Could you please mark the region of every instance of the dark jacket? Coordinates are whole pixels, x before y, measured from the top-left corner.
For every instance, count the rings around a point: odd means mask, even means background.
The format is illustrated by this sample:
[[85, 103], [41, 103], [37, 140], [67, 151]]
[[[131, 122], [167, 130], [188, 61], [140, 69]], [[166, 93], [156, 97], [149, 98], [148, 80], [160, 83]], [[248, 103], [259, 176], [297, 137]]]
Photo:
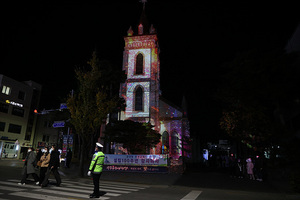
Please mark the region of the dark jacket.
[[50, 169], [53, 165], [53, 168], [58, 168], [60, 166], [59, 157], [60, 153], [57, 151], [52, 151], [50, 156], [50, 160], [48, 168], [49, 167]]
[[25, 162], [26, 168], [27, 166], [26, 170], [27, 175], [28, 174], [35, 173], [36, 160], [36, 156], [35, 152], [31, 151], [32, 152], [28, 152]]

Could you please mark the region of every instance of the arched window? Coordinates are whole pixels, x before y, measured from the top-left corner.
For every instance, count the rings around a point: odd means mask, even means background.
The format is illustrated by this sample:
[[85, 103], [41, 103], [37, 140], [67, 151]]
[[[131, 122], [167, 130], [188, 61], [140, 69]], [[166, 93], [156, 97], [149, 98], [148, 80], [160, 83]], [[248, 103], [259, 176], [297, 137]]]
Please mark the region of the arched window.
[[168, 154], [169, 152], [169, 135], [167, 131], [164, 131], [162, 135], [162, 154]]
[[135, 111], [143, 111], [143, 89], [140, 87], [138, 87], [135, 92]]
[[135, 74], [140, 75], [138, 74], [143, 74], [144, 69], [143, 65], [144, 61], [143, 56], [141, 53], [139, 53], [136, 58], [136, 63]]
[[173, 149], [177, 148], [179, 145], [179, 140], [177, 135], [178, 135], [176, 131], [174, 131], [171, 136], [171, 144]]

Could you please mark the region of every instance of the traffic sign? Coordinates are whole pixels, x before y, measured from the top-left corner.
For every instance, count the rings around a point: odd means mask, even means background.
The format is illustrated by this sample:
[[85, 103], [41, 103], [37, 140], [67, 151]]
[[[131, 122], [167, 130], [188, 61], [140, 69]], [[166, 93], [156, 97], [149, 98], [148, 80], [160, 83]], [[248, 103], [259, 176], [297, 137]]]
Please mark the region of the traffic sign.
[[65, 122], [63, 121], [54, 121], [53, 126], [52, 124], [53, 128], [58, 128], [65, 127]]

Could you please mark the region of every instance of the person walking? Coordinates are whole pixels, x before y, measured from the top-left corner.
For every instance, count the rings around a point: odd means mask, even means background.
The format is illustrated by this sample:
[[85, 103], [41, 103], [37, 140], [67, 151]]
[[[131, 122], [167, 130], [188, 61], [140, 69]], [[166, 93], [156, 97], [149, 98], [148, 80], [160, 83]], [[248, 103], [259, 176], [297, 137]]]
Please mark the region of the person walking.
[[70, 165], [72, 157], [72, 152], [70, 148], [69, 148], [66, 154], [66, 156], [65, 163], [67, 168], [70, 168]]
[[23, 169], [22, 178], [20, 182], [17, 184], [21, 185], [25, 185], [26, 183], [27, 176], [31, 174], [33, 177], [35, 182], [38, 182], [39, 180], [39, 178], [36, 173], [36, 162], [37, 164], [36, 156], [35, 152], [34, 152], [32, 147], [29, 147], [28, 150]]
[[47, 171], [49, 165], [50, 159], [50, 154], [48, 150], [48, 147], [45, 147], [45, 148], [41, 150], [43, 154], [42, 155], [40, 159], [40, 164], [41, 162], [40, 169], [40, 178], [39, 185], [41, 185], [45, 177], [45, 175]]
[[245, 161], [247, 162], [246, 166], [247, 170], [247, 173], [249, 177], [251, 180], [255, 180], [255, 178], [253, 173], [254, 163], [253, 165], [252, 160], [253, 159], [249, 158]]
[[91, 174], [93, 178], [94, 190], [92, 194], [90, 194], [90, 198], [99, 198], [100, 196], [99, 186], [100, 176], [101, 176], [104, 162], [105, 156], [101, 149], [103, 147], [100, 143], [96, 143], [95, 152], [93, 156], [92, 160], [89, 167], [88, 176], [91, 176]]
[[36, 159], [38, 162], [43, 154], [43, 152], [41, 151], [42, 150], [37, 148], [36, 151]]
[[242, 162], [241, 163], [241, 159], [238, 159], [236, 165], [236, 176], [239, 178], [243, 178], [244, 176], [244, 166]]
[[49, 176], [51, 171], [55, 177], [56, 181], [56, 186], [60, 186], [61, 182], [61, 180], [60, 176], [58, 172], [58, 169], [60, 164], [59, 157], [59, 153], [56, 147], [56, 146], [53, 145], [50, 151], [50, 159], [46, 174], [45, 173], [45, 177], [41, 185], [41, 187], [46, 187], [48, 183]]

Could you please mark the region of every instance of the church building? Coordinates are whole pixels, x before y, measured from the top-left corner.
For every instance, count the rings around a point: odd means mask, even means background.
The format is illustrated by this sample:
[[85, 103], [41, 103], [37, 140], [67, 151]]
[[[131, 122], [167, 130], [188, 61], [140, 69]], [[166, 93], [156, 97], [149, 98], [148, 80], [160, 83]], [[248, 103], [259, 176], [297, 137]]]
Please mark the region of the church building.
[[174, 105], [167, 100], [162, 98], [160, 88], [160, 71], [159, 48], [158, 38], [153, 25], [149, 26], [146, 18], [145, 9], [145, 3], [144, 1], [143, 9], [136, 33], [133, 30], [131, 26], [127, 32], [127, 36], [124, 37], [125, 45], [123, 55], [123, 69], [127, 76], [125, 83], [122, 83], [120, 89], [120, 96], [124, 98], [126, 102], [126, 109], [121, 114], [121, 120], [132, 120], [138, 122], [150, 122], [161, 135], [161, 141], [156, 147], [150, 150], [150, 154], [169, 154], [170, 157], [177, 159], [182, 156], [188, 156], [189, 154], [185, 150], [190, 148], [184, 141], [188, 141], [190, 136], [189, 129], [189, 122], [187, 118], [187, 114], [185, 110]]

